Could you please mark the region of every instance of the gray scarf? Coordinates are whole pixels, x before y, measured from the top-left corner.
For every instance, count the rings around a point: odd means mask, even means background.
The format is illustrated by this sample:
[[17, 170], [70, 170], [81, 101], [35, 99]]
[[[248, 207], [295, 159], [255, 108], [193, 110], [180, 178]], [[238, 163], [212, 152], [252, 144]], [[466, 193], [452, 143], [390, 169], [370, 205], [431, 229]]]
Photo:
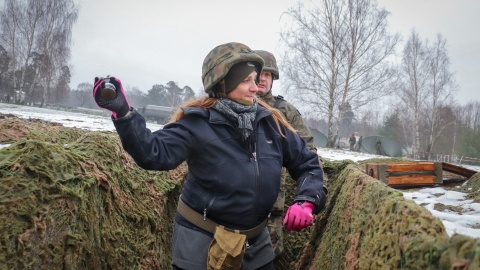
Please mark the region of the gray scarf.
[[235, 122], [242, 138], [242, 142], [246, 142], [251, 135], [253, 131], [253, 126], [256, 116], [257, 106], [257, 102], [258, 101], [254, 100], [253, 105], [244, 105], [236, 102], [230, 99], [224, 98], [220, 98], [216, 104], [213, 108], [223, 114], [228, 118]]

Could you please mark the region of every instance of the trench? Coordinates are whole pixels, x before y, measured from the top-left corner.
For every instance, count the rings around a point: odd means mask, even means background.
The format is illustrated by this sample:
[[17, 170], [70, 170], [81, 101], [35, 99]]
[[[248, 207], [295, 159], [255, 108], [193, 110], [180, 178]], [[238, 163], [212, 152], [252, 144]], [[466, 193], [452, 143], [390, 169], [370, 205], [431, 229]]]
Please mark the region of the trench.
[[[26, 120], [4, 115], [0, 120], [0, 144], [10, 144], [0, 150], [0, 269], [170, 269], [170, 250], [173, 215], [186, 171], [185, 164], [169, 172], [153, 172], [140, 169], [122, 148], [117, 135], [111, 132], [89, 131], [66, 127], [39, 120]], [[316, 216], [313, 226], [300, 233], [287, 233], [285, 237], [285, 252], [274, 261], [277, 269], [480, 269], [480, 240], [458, 235], [448, 236], [442, 223], [425, 209], [404, 198], [400, 192], [365, 174], [361, 165], [348, 161], [323, 161], [323, 167], [328, 176], [328, 199], [325, 209]], [[290, 195], [295, 187], [293, 181], [287, 181]], [[286, 197], [287, 206], [292, 198]]]

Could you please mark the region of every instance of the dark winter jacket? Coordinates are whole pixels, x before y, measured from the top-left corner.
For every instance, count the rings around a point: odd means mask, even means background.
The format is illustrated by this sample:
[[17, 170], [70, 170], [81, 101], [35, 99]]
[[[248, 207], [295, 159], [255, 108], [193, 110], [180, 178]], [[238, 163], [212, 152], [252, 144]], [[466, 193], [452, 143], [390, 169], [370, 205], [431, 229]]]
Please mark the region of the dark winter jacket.
[[208, 110], [197, 108], [183, 108], [186, 117], [176, 122], [166, 125], [163, 129], [153, 132], [147, 129], [144, 118], [135, 110], [125, 117], [113, 121], [125, 149], [140, 167], [149, 170], [171, 170], [186, 160], [189, 172], [186, 178], [181, 196], [183, 201], [198, 212], [204, 214], [210, 219], [229, 228], [242, 230], [254, 227], [266, 219], [277, 197], [282, 164], [287, 168], [298, 186], [295, 201], [306, 200], [317, 205], [313, 213], [317, 213], [325, 206], [326, 196], [323, 187], [323, 172], [319, 164], [318, 156], [307, 149], [305, 141], [296, 134], [283, 127], [284, 139], [279, 132], [270, 111], [258, 106], [255, 129], [256, 142], [252, 147], [253, 151], [248, 151], [241, 147], [239, 135], [234, 126], [224, 115], [213, 109]]

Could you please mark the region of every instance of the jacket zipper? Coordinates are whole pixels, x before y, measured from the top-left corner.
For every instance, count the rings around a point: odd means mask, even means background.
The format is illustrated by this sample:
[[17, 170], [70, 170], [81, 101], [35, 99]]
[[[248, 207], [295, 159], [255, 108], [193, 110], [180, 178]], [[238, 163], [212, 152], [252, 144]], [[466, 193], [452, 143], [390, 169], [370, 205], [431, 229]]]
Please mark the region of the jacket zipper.
[[205, 221], [207, 218], [207, 212], [208, 208], [210, 208], [212, 206], [215, 199], [215, 196], [213, 196], [209, 201], [203, 210], [203, 220]]
[[253, 163], [254, 161], [255, 175], [257, 179], [259, 175], [258, 161], [257, 160], [256, 147], [256, 143], [254, 143], [254, 151], [252, 153]]
[[[254, 142], [252, 155], [253, 159], [253, 164], [255, 172], [255, 177], [254, 181], [255, 187], [255, 199], [253, 211], [254, 213], [256, 208], [257, 209], [258, 202], [258, 198], [260, 193], [259, 188], [259, 184], [258, 182], [260, 177], [259, 176], [259, 169], [257, 157], [256, 148], [256, 142]], [[252, 217], [255, 216], [255, 212], [253, 216], [252, 214]]]

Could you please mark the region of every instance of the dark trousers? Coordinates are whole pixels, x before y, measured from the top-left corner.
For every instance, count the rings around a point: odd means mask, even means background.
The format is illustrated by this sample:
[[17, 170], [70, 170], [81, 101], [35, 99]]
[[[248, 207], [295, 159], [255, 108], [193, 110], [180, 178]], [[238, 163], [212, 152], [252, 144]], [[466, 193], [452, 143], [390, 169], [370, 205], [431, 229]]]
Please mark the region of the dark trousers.
[[[268, 263], [265, 265], [261, 267], [256, 269], [257, 270], [275, 270], [273, 263], [273, 261], [269, 262], [271, 263]], [[174, 266], [175, 269], [178, 270], [186, 270], [188, 269], [184, 269], [180, 268]]]

